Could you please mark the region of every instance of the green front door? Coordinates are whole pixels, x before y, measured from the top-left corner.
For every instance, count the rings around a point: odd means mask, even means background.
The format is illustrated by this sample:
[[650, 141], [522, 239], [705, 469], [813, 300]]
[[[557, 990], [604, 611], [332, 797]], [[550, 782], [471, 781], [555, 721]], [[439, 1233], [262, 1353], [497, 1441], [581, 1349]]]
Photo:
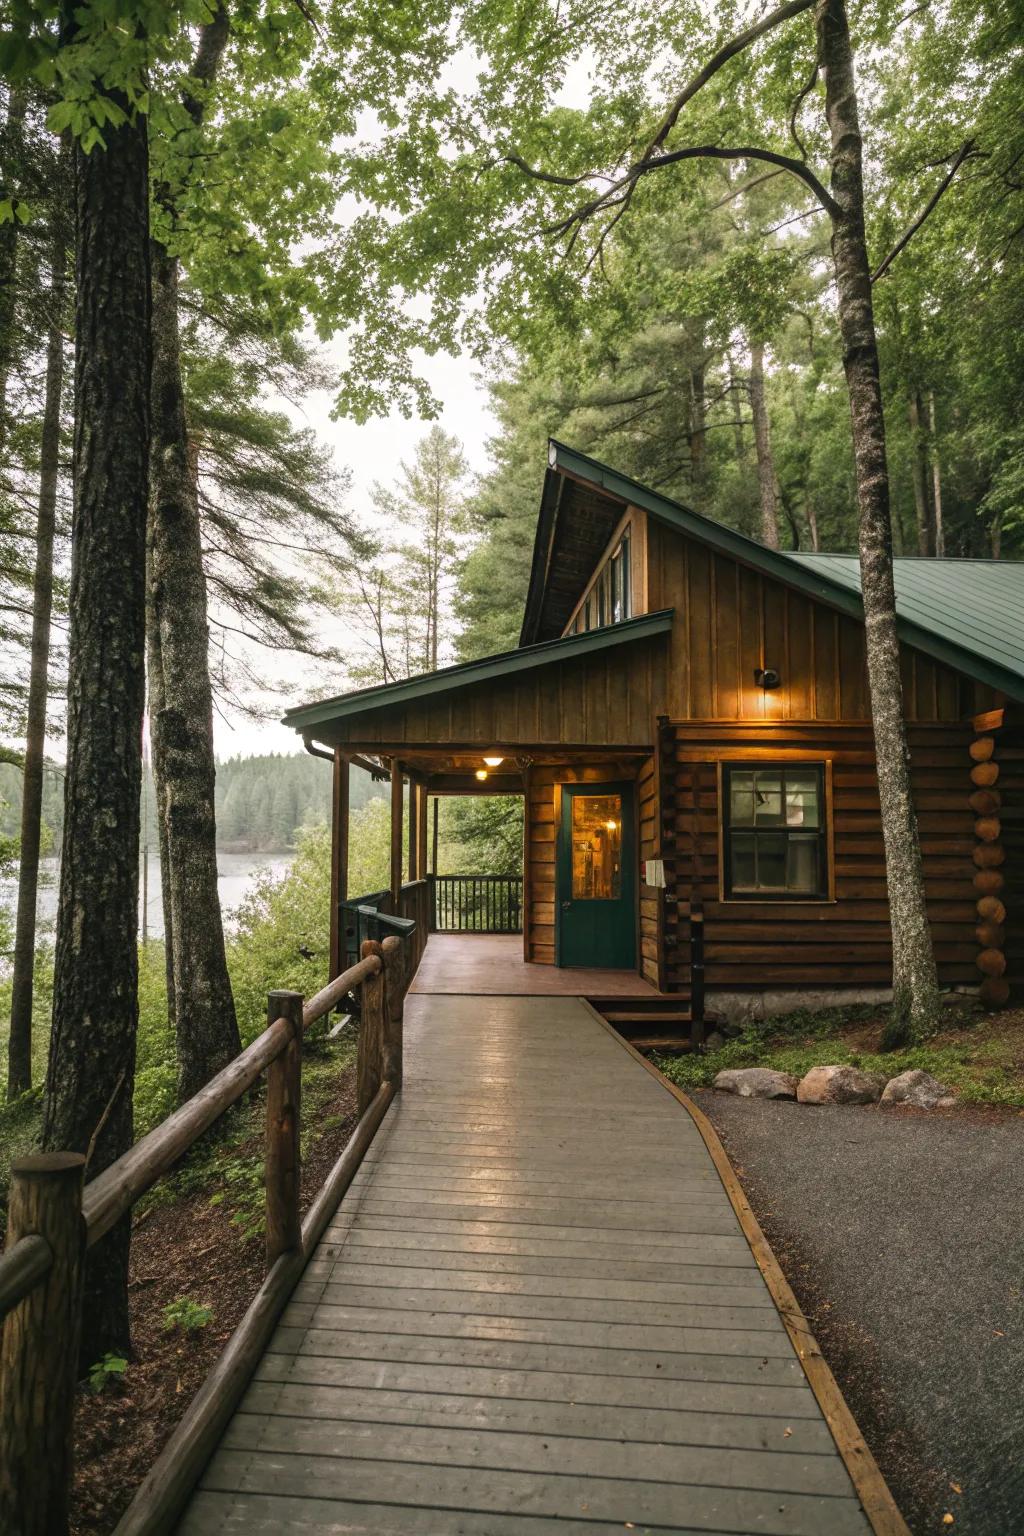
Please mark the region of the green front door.
[[632, 784], [562, 785], [562, 807], [558, 838], [556, 896], [556, 963], [561, 966], [629, 969], [635, 966], [635, 839]]

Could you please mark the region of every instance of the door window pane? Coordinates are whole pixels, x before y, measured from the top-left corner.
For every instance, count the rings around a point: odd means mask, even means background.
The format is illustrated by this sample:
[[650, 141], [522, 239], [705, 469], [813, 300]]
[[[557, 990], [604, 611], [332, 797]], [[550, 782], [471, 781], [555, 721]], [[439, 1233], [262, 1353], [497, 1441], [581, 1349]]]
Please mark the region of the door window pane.
[[620, 795], [593, 795], [573, 794], [572, 799], [571, 821], [572, 837], [572, 896], [574, 900], [619, 899], [621, 891], [622, 804]]

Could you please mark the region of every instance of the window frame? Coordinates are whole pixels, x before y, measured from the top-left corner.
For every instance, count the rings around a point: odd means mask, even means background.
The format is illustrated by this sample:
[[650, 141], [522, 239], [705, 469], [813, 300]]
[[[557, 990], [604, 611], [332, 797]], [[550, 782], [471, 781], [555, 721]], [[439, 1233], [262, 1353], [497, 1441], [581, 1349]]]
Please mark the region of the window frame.
[[[835, 876], [832, 795], [832, 759], [786, 758], [770, 761], [738, 757], [718, 762], [719, 898], [724, 902], [747, 905], [761, 903], [817, 906], [835, 903]], [[818, 893], [783, 890], [734, 890], [732, 884], [732, 836], [735, 831], [753, 831], [753, 828], [734, 828], [731, 823], [731, 777], [733, 772], [778, 772], [782, 777], [782, 793], [785, 794], [785, 775], [788, 770], [802, 772], [815, 771], [818, 775], [820, 814], [821, 825], [816, 829], [822, 872], [821, 888]], [[791, 829], [782, 826], [763, 830], [788, 834]]]

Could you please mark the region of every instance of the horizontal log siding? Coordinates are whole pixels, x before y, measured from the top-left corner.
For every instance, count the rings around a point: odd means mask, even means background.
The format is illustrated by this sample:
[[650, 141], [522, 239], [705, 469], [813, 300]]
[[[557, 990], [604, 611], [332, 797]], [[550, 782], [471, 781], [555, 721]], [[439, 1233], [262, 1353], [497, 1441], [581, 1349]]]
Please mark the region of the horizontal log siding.
[[[674, 725], [672, 840], [677, 899], [670, 904], [666, 937], [668, 986], [689, 981], [686, 935], [689, 889], [695, 882], [703, 893], [706, 916], [706, 978], [709, 989], [886, 986], [891, 982], [891, 947], [878, 793], [870, 728], [853, 726], [725, 727]], [[766, 762], [803, 760], [832, 763], [834, 902], [728, 902], [721, 900], [718, 764], [723, 759]], [[943, 984], [976, 983], [974, 816], [968, 804], [967, 747], [972, 731], [968, 724], [945, 727], [911, 726], [912, 778], [921, 831], [928, 901]]]
[[[759, 720], [870, 720], [863, 625], [651, 519], [647, 530], [649, 609], [674, 608], [677, 616], [670, 643], [667, 711], [673, 718]], [[991, 691], [922, 654], [904, 648], [903, 672], [907, 718], [912, 721], [959, 721], [997, 703]], [[756, 667], [773, 667], [781, 673], [781, 686], [767, 694], [753, 682]]]
[[1006, 907], [1005, 934], [1006, 974], [1015, 1000], [1024, 995], [1024, 705], [1012, 705], [1007, 708], [1005, 728], [996, 734], [996, 761], [999, 767], [999, 777], [995, 786], [1002, 801], [998, 814], [1002, 825], [1001, 841], [1007, 858], [1001, 870], [1005, 883], [998, 895]]
[[647, 886], [643, 880], [645, 861], [659, 857], [660, 849], [658, 782], [654, 755], [642, 764], [637, 779], [636, 790], [638, 825], [638, 843], [640, 866], [638, 886], [639, 894], [639, 970], [647, 980], [660, 989], [662, 984], [663, 949], [662, 894], [660, 889]]

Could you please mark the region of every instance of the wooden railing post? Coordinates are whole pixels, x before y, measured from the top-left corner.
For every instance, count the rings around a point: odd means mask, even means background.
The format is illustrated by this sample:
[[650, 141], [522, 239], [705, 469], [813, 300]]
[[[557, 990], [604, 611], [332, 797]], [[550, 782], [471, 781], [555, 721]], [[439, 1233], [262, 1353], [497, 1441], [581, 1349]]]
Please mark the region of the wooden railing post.
[[[383, 1059], [385, 1028], [385, 981], [382, 961], [380, 970], [362, 981], [360, 997], [360, 1021], [357, 1060], [357, 1113], [362, 1115], [374, 1098], [383, 1080]], [[361, 947], [361, 959], [382, 955], [382, 945], [376, 940], [365, 940]]]
[[272, 991], [268, 993], [267, 1014], [268, 1026], [283, 1017], [291, 1026], [291, 1035], [283, 1051], [268, 1064], [265, 1149], [266, 1221], [266, 1264], [268, 1271], [281, 1255], [301, 1247], [300, 1192], [301, 1159], [300, 1150], [301, 1111], [301, 1044], [303, 1029], [303, 999], [301, 994], [290, 991]]
[[705, 1003], [705, 961], [704, 957], [705, 937], [703, 900], [699, 887], [695, 887], [691, 894], [690, 910], [691, 988], [691, 1050], [696, 1051], [702, 1050], [704, 1042]]
[[85, 1157], [76, 1153], [48, 1153], [19, 1159], [12, 1164], [7, 1244], [11, 1246], [27, 1234], [38, 1234], [49, 1246], [53, 1261], [47, 1274], [6, 1317], [0, 1349], [0, 1530], [21, 1536], [64, 1536], [68, 1528], [68, 1509], [73, 1457], [73, 1414], [78, 1363], [85, 1245], [82, 1198]]
[[400, 1088], [402, 1079], [404, 1001], [406, 981], [405, 966], [401, 941], [393, 935], [385, 939], [381, 947], [384, 966], [384, 996], [385, 1002], [383, 1058], [382, 1067], [384, 1080], [392, 1083], [396, 1090]]

